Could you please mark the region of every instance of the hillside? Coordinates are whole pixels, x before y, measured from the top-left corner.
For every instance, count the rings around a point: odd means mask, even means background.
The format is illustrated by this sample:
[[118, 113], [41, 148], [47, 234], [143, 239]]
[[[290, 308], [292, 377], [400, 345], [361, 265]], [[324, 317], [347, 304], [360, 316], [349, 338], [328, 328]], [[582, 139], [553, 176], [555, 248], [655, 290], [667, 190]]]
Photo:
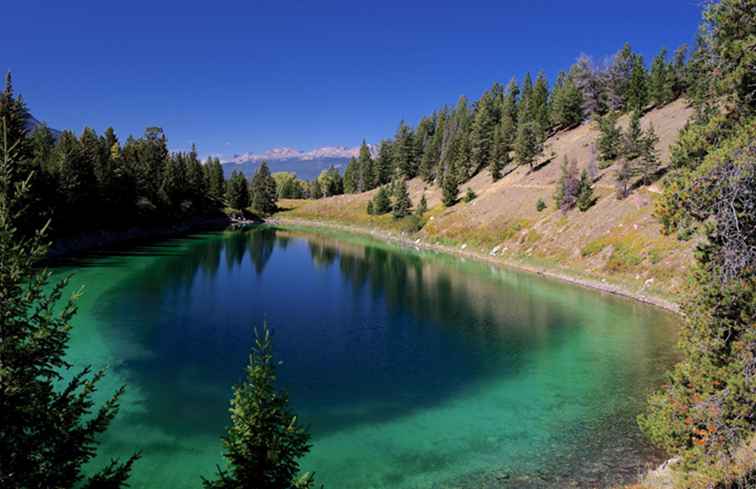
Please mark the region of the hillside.
[[[591, 157], [591, 148], [599, 133], [595, 123], [589, 122], [574, 129], [558, 133], [547, 140], [543, 154], [550, 158], [533, 171], [526, 167], [506, 168], [504, 178], [494, 183], [485, 169], [460, 187], [462, 194], [469, 185], [478, 196], [470, 203], [461, 202], [449, 208], [442, 206], [440, 188], [426, 184], [416, 177], [408, 183], [412, 201], [416, 204], [425, 192], [429, 208], [423, 228], [415, 234], [401, 231], [407, 224], [388, 216], [369, 216], [366, 212], [367, 203], [376, 191], [305, 201], [282, 201], [277, 218], [287, 220], [325, 221], [387, 232], [427, 244], [442, 245], [495, 259], [502, 262], [578, 279], [620, 287], [628, 294], [651, 296], [675, 302], [686, 280], [685, 270], [691, 261], [694, 242], [680, 242], [673, 236], [663, 236], [653, 215], [654, 201], [659, 191], [657, 185], [640, 186], [626, 199], [617, 201], [614, 191], [614, 166], [599, 170], [594, 185], [595, 205], [585, 212], [574, 209], [565, 214], [555, 208], [552, 197], [563, 157], [576, 158], [580, 169], [585, 168]], [[668, 163], [670, 146], [693, 113], [686, 100], [679, 100], [649, 112], [642, 119], [643, 128], [652, 123], [659, 138], [658, 147], [663, 165]], [[539, 213], [535, 208], [539, 197], [549, 206]], [[626, 115], [620, 121], [620, 125], [627, 125]]]

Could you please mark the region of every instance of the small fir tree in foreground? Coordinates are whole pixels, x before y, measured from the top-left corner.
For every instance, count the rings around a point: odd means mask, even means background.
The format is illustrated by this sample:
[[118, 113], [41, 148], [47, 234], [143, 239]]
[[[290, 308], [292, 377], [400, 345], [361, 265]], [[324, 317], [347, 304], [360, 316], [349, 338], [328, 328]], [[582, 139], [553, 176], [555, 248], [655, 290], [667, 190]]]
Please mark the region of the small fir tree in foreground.
[[442, 182], [442, 202], [446, 207], [450, 207], [456, 204], [459, 192], [459, 185], [456, 173], [453, 168], [449, 168], [445, 173]]
[[541, 136], [541, 131], [537, 123], [533, 122], [526, 122], [519, 125], [515, 145], [515, 152], [517, 156], [518, 165], [528, 165], [532, 169], [536, 156], [542, 151]]
[[643, 136], [641, 153], [636, 165], [638, 172], [641, 176], [645, 185], [650, 184], [660, 165], [656, 145], [659, 139], [655, 132], [653, 125], [651, 123]]
[[468, 187], [465, 194], [464, 201], [468, 203], [473, 201], [477, 196], [471, 187]]
[[271, 333], [265, 323], [262, 332], [256, 334], [255, 344], [250, 355], [246, 379], [234, 389], [230, 407], [231, 424], [224, 439], [224, 456], [228, 465], [227, 469], [218, 469], [217, 480], [203, 480], [205, 489], [300, 489], [313, 487], [314, 481], [311, 473], [300, 474], [299, 459], [308, 453], [311, 447], [310, 436], [304, 428], [300, 426], [295, 415], [289, 410], [287, 393], [276, 390], [276, 363], [274, 359]]
[[123, 386], [101, 406], [96, 409], [93, 396], [105, 373], [102, 369], [94, 372], [88, 366], [65, 381], [62, 374], [73, 367], [65, 359], [78, 294], [62, 301], [64, 290], [70, 282], [68, 278], [51, 284], [51, 272], [35, 265], [47, 256], [46, 225], [30, 237], [19, 233], [17, 224], [27, 218], [24, 208], [16, 205], [30, 193], [29, 176], [20, 180], [14, 179], [18, 169], [16, 141], [8, 140], [4, 118], [0, 123], [0, 257], [0, 328], [3, 337], [0, 343], [0, 411], [2, 415], [0, 426], [0, 487], [15, 488], [118, 488], [125, 487], [132, 465], [139, 455], [133, 455], [124, 464], [114, 460], [96, 473], [90, 465], [87, 476], [82, 470], [97, 454], [98, 436], [105, 432], [118, 411], [119, 399], [124, 391]]
[[644, 135], [641, 127], [640, 120], [641, 116], [639, 111], [633, 111], [631, 115], [627, 132], [624, 135], [622, 152], [624, 157], [629, 160], [635, 159], [642, 154], [644, 147]]
[[536, 209], [539, 213], [540, 212], [546, 209], [547, 205], [546, 204], [542, 198], [539, 198], [536, 203]]

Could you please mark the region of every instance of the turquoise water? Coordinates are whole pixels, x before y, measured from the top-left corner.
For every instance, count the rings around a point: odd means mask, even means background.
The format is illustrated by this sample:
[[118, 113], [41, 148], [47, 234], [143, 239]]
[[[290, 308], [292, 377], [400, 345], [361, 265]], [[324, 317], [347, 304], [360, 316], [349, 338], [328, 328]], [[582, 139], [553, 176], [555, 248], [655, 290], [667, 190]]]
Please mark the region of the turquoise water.
[[241, 379], [253, 338], [252, 329], [266, 320], [273, 330], [282, 386], [290, 393], [292, 405], [313, 434], [313, 449], [302, 464], [329, 488], [560, 487], [594, 487], [637, 475], [653, 453], [642, 439], [634, 420], [648, 391], [661, 382], [664, 370], [674, 361], [676, 318], [655, 308], [533, 276], [431, 253], [400, 249], [362, 238], [289, 229], [259, 228], [201, 235], [80, 258], [59, 265], [59, 273], [76, 272], [73, 286], [86, 285], [68, 356], [77, 365], [109, 366], [110, 373], [100, 392], [103, 396], [122, 383], [129, 385], [120, 414], [105, 437], [100, 461], [142, 450], [143, 456], [134, 470], [132, 488], [195, 487], [222, 462], [220, 437], [226, 427], [231, 386]]

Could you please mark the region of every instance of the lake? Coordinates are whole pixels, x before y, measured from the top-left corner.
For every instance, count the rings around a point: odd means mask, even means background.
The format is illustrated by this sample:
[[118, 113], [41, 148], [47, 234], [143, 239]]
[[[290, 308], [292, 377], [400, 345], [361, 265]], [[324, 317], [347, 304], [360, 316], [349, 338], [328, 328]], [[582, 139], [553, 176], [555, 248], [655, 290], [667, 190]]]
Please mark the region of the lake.
[[141, 450], [144, 456], [136, 465], [131, 483], [134, 488], [194, 488], [222, 462], [220, 439], [227, 425], [231, 387], [242, 379], [256, 328], [266, 320], [273, 332], [281, 387], [288, 391], [293, 409], [312, 434], [313, 450], [302, 462], [328, 489], [372, 488], [593, 487], [637, 476], [647, 462], [658, 456], [645, 442], [635, 423], [647, 393], [663, 381], [664, 373], [674, 362], [678, 318], [657, 308], [540, 277], [431, 252], [398, 248], [362, 237], [292, 228], [259, 227], [242, 230], [210, 233], [80, 257], [55, 266], [56, 275], [75, 271], [72, 287], [86, 284], [69, 351], [70, 362], [111, 369], [99, 392], [102, 398], [122, 383], [129, 385], [119, 415], [104, 438], [99, 462]]

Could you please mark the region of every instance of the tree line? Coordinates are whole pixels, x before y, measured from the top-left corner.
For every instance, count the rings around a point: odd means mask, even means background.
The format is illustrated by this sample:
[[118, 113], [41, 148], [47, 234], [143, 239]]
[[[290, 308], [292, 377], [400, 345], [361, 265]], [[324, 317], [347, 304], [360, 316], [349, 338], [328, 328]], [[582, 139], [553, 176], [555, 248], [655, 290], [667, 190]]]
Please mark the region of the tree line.
[[194, 217], [218, 213], [223, 208], [225, 183], [220, 161], [211, 157], [202, 165], [194, 145], [189, 152], [169, 152], [164, 131], [157, 127], [148, 127], [140, 138], [129, 137], [122, 143], [111, 127], [99, 136], [92, 128], [85, 128], [80, 136], [66, 130], [56, 136], [44, 125], [30, 130], [27, 126], [29, 114], [23, 98], [14, 94], [11, 76], [8, 72], [0, 99], [0, 117], [5, 120], [9, 141], [16, 141], [15, 154], [18, 163], [14, 169], [13, 181], [30, 178], [30, 190], [20, 204], [31, 209], [25, 228], [34, 230], [51, 218], [51, 236], [64, 236], [85, 231], [105, 229], [121, 229], [133, 226], [171, 223]]

